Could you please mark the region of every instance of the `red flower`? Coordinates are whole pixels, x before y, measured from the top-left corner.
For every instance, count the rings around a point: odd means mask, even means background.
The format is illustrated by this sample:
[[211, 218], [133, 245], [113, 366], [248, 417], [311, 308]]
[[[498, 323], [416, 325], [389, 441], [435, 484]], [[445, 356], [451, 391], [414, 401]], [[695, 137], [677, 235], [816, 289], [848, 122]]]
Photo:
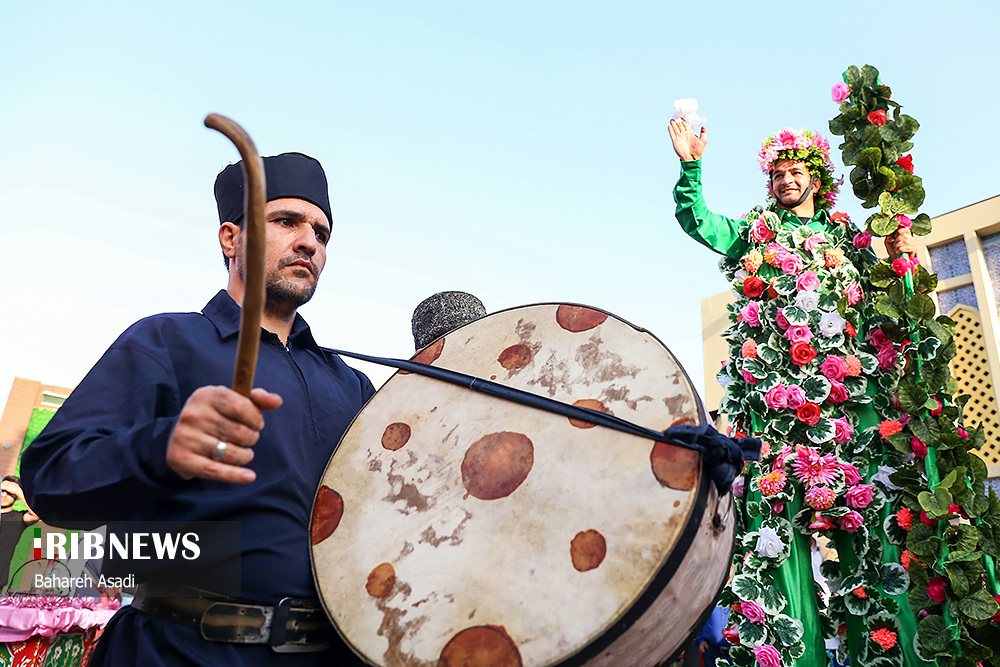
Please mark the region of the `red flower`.
[[816, 425], [819, 421], [821, 417], [819, 405], [812, 402], [808, 402], [797, 408], [796, 413], [798, 420], [810, 426]]
[[723, 637], [731, 644], [735, 646], [741, 646], [739, 638], [739, 629], [737, 625], [733, 625], [722, 630]]
[[790, 352], [791, 359], [793, 363], [799, 366], [803, 366], [813, 360], [818, 352], [806, 342], [800, 341], [792, 344]]
[[914, 436], [911, 440], [911, 449], [915, 455], [919, 458], [924, 458], [927, 453], [927, 445]]
[[896, 521], [898, 526], [903, 529], [909, 531], [912, 525], [913, 513], [906, 507], [902, 507], [896, 514]]
[[769, 298], [777, 298], [778, 294], [774, 286], [775, 279], [772, 278], [768, 286], [767, 290], [767, 294]]
[[849, 321], [845, 323], [845, 330], [848, 334], [852, 338], [856, 337], [857, 333], [855, 328]]
[[831, 214], [831, 221], [835, 223], [842, 223], [846, 225], [850, 224], [850, 218], [848, 214], [838, 211]]
[[932, 527], [936, 527], [938, 522], [936, 519], [932, 519], [927, 515], [925, 510], [921, 510], [920, 515], [920, 521], [926, 525]]
[[[990, 619], [994, 623], [1000, 623], [1000, 611], [999, 611]], [[1000, 595], [994, 595], [995, 600], [1000, 604]]]
[[743, 284], [743, 291], [746, 296], [750, 298], [756, 298], [761, 296], [764, 292], [766, 288], [766, 283], [758, 277], [752, 275], [745, 278]]
[[912, 155], [905, 155], [897, 160], [895, 164], [900, 166], [907, 170], [911, 175], [914, 171], [912, 161]]
[[861, 599], [867, 598], [868, 596], [866, 592], [863, 587], [860, 586], [854, 589], [853, 589], [852, 593], [857, 597]]
[[880, 423], [879, 428], [880, 436], [885, 439], [894, 434], [901, 432], [904, 426], [897, 420], [885, 420]]
[[909, 568], [912, 556], [911, 552], [908, 550], [904, 550], [900, 557], [900, 563], [904, 568], [908, 570]]
[[881, 126], [885, 124], [887, 120], [886, 113], [884, 110], [875, 110], [867, 115], [867, 120], [871, 123], [875, 125]]
[[870, 633], [871, 639], [876, 643], [881, 646], [883, 650], [888, 650], [897, 644], [897, 634], [885, 628], [880, 628]]
[[944, 579], [939, 577], [930, 578], [927, 588], [928, 597], [936, 603], [942, 603], [946, 598], [946, 583]]

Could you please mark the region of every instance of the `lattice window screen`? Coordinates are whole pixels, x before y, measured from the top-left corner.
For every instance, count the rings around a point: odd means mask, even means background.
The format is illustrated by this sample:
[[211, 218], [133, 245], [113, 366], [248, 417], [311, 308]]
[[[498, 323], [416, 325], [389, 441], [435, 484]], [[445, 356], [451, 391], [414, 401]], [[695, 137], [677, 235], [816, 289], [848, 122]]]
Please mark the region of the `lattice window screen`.
[[978, 312], [964, 308], [958, 308], [949, 316], [957, 322], [956, 337], [957, 354], [951, 363], [952, 372], [957, 381], [960, 393], [968, 394], [971, 398], [966, 405], [964, 413], [966, 424], [973, 426], [983, 425], [987, 437], [984, 446], [976, 452], [986, 462], [992, 476], [1000, 475], [1000, 424], [989, 365], [983, 341], [981, 322]]

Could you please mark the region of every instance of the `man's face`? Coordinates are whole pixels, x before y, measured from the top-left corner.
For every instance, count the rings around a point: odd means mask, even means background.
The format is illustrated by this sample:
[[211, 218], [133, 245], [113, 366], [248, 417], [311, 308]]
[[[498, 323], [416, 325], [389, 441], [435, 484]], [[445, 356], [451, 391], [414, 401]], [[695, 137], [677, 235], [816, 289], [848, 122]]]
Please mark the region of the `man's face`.
[[[266, 298], [270, 305], [280, 304], [293, 309], [309, 301], [315, 290], [326, 260], [326, 246], [331, 234], [330, 224], [324, 212], [318, 207], [301, 199], [284, 198], [267, 202], [265, 209], [266, 233], [265, 269]], [[245, 279], [245, 243], [238, 244], [238, 268], [241, 278]]]
[[[805, 163], [788, 160], [782, 160], [775, 163], [771, 172], [771, 187], [778, 204], [787, 208], [793, 208], [802, 198], [813, 180]], [[810, 195], [814, 195], [819, 185], [816, 181]]]
[[16, 483], [8, 480], [9, 481], [3, 481], [0, 485], [0, 508], [6, 509], [12, 506], [16, 499], [20, 497], [20, 488]]

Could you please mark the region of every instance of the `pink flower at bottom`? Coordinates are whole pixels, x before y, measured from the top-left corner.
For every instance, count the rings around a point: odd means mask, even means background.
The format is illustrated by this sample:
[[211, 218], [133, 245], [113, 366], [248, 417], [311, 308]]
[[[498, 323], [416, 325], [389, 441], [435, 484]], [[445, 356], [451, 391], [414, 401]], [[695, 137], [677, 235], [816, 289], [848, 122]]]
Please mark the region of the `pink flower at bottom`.
[[754, 656], [757, 662], [760, 667], [782, 667], [782, 662], [780, 652], [772, 645], [766, 644], [753, 649]]

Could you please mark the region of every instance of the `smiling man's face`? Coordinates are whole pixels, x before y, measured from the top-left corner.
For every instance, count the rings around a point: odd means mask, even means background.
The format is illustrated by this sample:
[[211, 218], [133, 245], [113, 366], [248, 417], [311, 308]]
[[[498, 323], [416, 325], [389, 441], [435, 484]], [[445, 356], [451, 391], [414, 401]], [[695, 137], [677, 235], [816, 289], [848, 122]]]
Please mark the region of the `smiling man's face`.
[[[781, 207], [790, 209], [795, 207], [803, 201], [803, 197], [808, 191], [808, 196], [814, 195], [819, 185], [811, 176], [808, 168], [804, 162], [798, 162], [790, 160], [780, 160], [773, 165], [770, 177], [771, 181], [771, 188], [776, 200]], [[812, 185], [812, 191], [808, 190]]]

